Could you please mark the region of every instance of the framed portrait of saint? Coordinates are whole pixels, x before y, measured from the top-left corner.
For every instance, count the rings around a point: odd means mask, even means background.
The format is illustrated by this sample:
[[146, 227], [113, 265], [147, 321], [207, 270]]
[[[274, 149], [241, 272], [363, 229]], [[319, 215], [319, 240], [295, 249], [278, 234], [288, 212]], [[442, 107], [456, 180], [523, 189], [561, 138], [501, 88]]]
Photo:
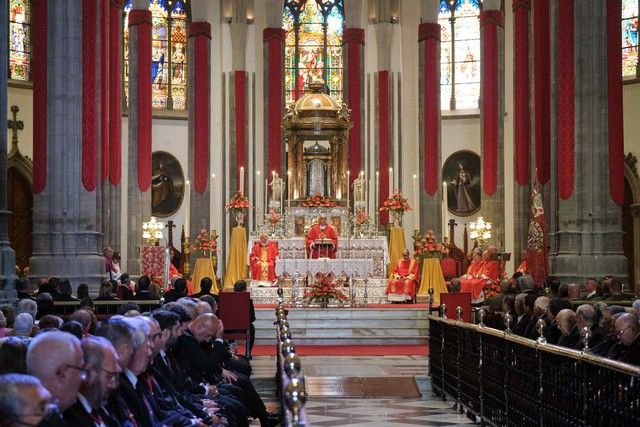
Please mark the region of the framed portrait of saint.
[[481, 169], [480, 156], [474, 152], [466, 150], [461, 150], [450, 155], [445, 162], [443, 167], [442, 174], [443, 179], [447, 184], [447, 192], [448, 210], [453, 214], [459, 216], [469, 216], [474, 214], [480, 209], [481, 197]]
[[151, 197], [152, 201], [152, 215], [156, 217], [167, 217], [173, 215], [179, 208], [183, 200], [185, 185], [185, 180], [182, 168], [178, 160], [172, 154], [162, 151], [157, 151], [152, 153], [152, 184], [151, 189], [152, 193]]

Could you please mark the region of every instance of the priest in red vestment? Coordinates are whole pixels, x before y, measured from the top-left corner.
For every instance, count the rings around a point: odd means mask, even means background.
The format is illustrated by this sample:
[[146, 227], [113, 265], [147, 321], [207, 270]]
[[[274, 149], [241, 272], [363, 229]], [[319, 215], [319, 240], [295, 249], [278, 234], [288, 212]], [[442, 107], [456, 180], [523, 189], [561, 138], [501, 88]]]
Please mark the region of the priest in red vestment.
[[482, 253], [482, 258], [479, 260], [479, 253], [474, 251], [473, 260], [466, 274], [461, 277], [462, 292], [471, 292], [473, 301], [479, 301], [485, 298], [489, 298], [499, 293], [499, 276], [500, 268], [499, 261], [494, 258], [497, 252], [495, 247], [491, 246]]
[[[169, 279], [168, 290], [172, 289], [172, 283], [175, 281], [172, 279], [183, 278], [183, 276], [174, 265], [173, 263], [170, 263], [169, 275]], [[193, 292], [193, 286], [190, 280], [186, 280], [187, 288], [187, 295], [191, 295]]]
[[260, 240], [254, 244], [251, 250], [249, 259], [251, 275], [251, 280], [262, 281], [273, 281], [276, 279], [275, 266], [276, 261], [279, 257], [279, 253], [278, 248], [275, 242], [269, 242], [267, 234], [264, 232], [260, 232]]
[[[334, 227], [327, 223], [326, 215], [320, 214], [318, 218], [318, 222], [311, 226], [307, 235], [306, 244], [308, 257], [312, 259], [325, 258], [335, 259], [337, 250], [338, 240], [338, 236]], [[328, 244], [317, 244], [321, 240], [326, 241]]]
[[399, 302], [412, 301], [416, 294], [418, 283], [418, 273], [419, 267], [416, 259], [410, 257], [410, 253], [408, 249], [404, 249], [403, 256], [397, 263], [393, 270], [393, 278], [389, 279], [386, 290], [387, 298], [390, 301]]
[[516, 272], [520, 272], [525, 275], [528, 274], [527, 263], [527, 251], [523, 250], [521, 254], [521, 258], [522, 260], [520, 264], [516, 270]]

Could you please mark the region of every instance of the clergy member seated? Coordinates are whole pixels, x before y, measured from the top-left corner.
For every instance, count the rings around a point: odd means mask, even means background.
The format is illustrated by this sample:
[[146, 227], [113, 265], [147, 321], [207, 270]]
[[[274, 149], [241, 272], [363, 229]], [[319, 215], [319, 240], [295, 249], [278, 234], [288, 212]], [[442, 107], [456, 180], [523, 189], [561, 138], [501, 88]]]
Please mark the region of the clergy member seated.
[[473, 260], [466, 274], [461, 277], [462, 287], [462, 292], [470, 292], [472, 295], [472, 302], [479, 302], [496, 295], [500, 292], [498, 287], [500, 266], [499, 261], [495, 259], [497, 251], [495, 247], [491, 246], [482, 253], [482, 258], [479, 260], [479, 252], [474, 250], [473, 255]]
[[388, 280], [386, 291], [388, 301], [401, 302], [412, 301], [416, 294], [418, 282], [418, 263], [415, 258], [411, 258], [409, 250], [405, 249], [403, 252], [403, 256], [394, 267], [392, 278]]
[[337, 250], [338, 240], [338, 236], [334, 227], [327, 223], [327, 216], [321, 213], [318, 218], [318, 222], [312, 225], [308, 232], [306, 242], [307, 252], [307, 256], [312, 259], [325, 258], [335, 259]]
[[279, 253], [277, 245], [274, 241], [269, 243], [267, 233], [261, 232], [259, 236], [260, 240], [254, 244], [251, 250], [249, 261], [252, 281], [273, 281], [276, 279], [275, 266], [276, 261], [279, 257]]

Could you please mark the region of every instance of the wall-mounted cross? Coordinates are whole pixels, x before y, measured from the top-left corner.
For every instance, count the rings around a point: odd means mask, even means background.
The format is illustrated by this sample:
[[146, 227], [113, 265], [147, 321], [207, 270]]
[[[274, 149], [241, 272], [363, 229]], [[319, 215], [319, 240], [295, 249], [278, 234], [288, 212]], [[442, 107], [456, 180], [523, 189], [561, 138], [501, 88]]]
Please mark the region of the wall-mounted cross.
[[17, 113], [19, 112], [19, 108], [17, 105], [13, 105], [10, 109], [13, 117], [12, 119], [8, 120], [8, 128], [12, 130], [12, 149], [17, 148], [18, 142], [18, 131], [24, 129], [24, 122], [21, 120], [17, 120]]

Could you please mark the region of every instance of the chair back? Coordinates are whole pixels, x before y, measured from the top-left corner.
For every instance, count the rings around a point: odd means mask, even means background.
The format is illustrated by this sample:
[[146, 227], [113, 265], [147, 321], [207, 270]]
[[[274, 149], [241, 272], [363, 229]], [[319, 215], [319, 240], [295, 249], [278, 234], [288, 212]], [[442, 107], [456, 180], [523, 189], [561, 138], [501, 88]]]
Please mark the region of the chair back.
[[443, 258], [440, 262], [444, 277], [446, 282], [457, 276], [458, 278], [458, 271], [457, 266], [458, 268], [457, 262], [452, 258]]
[[446, 317], [453, 320], [457, 319], [456, 307], [460, 306], [463, 310], [462, 315], [462, 319], [464, 322], [471, 323], [471, 293], [465, 292], [459, 293], [442, 293], [440, 296], [441, 304], [446, 304], [447, 309]]
[[219, 295], [218, 317], [222, 320], [224, 327], [224, 339], [248, 339], [250, 326], [250, 311], [249, 300], [250, 296], [249, 292], [221, 292]]

